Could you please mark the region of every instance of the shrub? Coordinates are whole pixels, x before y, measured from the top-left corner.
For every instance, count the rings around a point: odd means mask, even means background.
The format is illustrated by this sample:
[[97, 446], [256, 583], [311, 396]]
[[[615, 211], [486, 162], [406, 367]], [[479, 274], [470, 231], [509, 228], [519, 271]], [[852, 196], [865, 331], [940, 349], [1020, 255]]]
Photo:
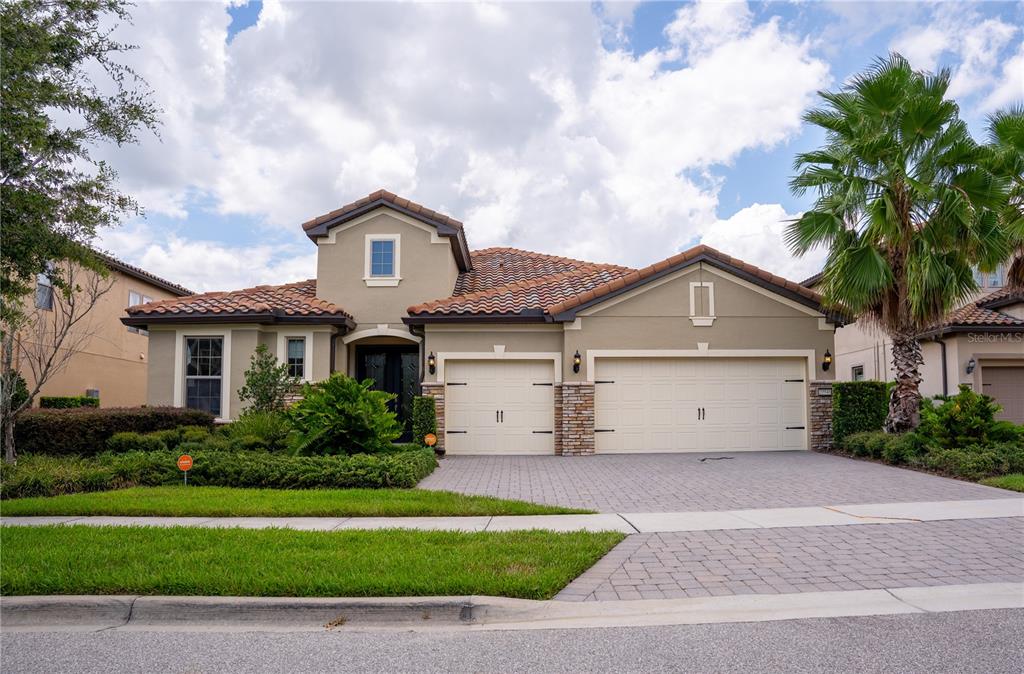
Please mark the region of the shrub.
[[142, 434], [130, 431], [113, 434], [107, 443], [108, 450], [117, 453], [124, 453], [140, 451], [168, 451], [168, 446], [157, 433], [151, 434]]
[[20, 415], [15, 425], [15, 435], [16, 445], [20, 453], [61, 455], [74, 454], [86, 456], [104, 451], [110, 438], [116, 433], [132, 431], [142, 433], [185, 426], [199, 426], [210, 428], [213, 424], [213, 416], [208, 413], [195, 410], [176, 408], [142, 407], [130, 408], [43, 410], [27, 411]]
[[958, 393], [950, 397], [938, 397], [939, 405], [922, 405], [921, 424], [915, 431], [923, 445], [933, 449], [954, 449], [1000, 441], [1012, 440], [1014, 435], [1020, 436], [1013, 425], [995, 421], [995, 416], [1001, 408], [990, 397], [976, 393], [966, 385], [961, 385]]
[[286, 396], [292, 388], [298, 384], [298, 379], [289, 375], [287, 364], [278, 362], [265, 345], [259, 344], [251, 356], [249, 369], [244, 373], [245, 382], [238, 392], [240, 401], [247, 406], [247, 410], [254, 412], [271, 412], [283, 409]]
[[942, 449], [931, 452], [927, 458], [927, 464], [930, 468], [959, 477], [970, 480], [977, 480], [997, 474], [1000, 463], [999, 456], [994, 452], [982, 446], [972, 445], [962, 449]]
[[1, 469], [0, 498], [43, 496], [141, 486], [175, 485], [182, 482], [181, 472], [176, 468], [176, 459], [181, 450], [187, 450], [195, 459], [189, 474], [189, 483], [198, 486], [215, 486], [296, 489], [329, 488], [412, 488], [436, 468], [436, 459], [432, 451], [423, 448], [390, 454], [342, 456], [290, 456], [260, 452], [211, 451], [200, 446], [190, 447], [185, 443], [175, 452], [132, 452], [125, 454], [105, 453], [93, 458], [29, 456], [12, 465], [4, 465]]
[[915, 463], [918, 457], [919, 449], [915, 440], [911, 434], [900, 434], [898, 435], [890, 435], [887, 439], [885, 445], [882, 450], [881, 459], [889, 464], [896, 465]]
[[99, 399], [87, 396], [41, 396], [39, 400], [40, 408], [49, 409], [69, 409], [85, 407], [94, 408], [99, 408]]
[[427, 434], [437, 434], [436, 407], [434, 398], [429, 396], [417, 396], [413, 399], [412, 420], [412, 428], [413, 440], [420, 445], [425, 445], [424, 438]]
[[25, 380], [19, 372], [9, 371], [9, 378], [13, 391], [11, 398], [11, 409], [16, 409], [29, 399], [29, 391]]
[[236, 421], [224, 427], [223, 433], [240, 448], [259, 449], [266, 451], [282, 451], [287, 449], [291, 425], [287, 417], [281, 412], [267, 412], [247, 411]]
[[885, 383], [876, 381], [861, 381], [857, 382], [837, 382], [833, 384], [832, 391], [833, 416], [832, 423], [834, 444], [842, 447], [843, 440], [850, 434], [868, 431], [881, 431], [888, 412], [888, 402]]
[[855, 456], [864, 457], [873, 457], [876, 447], [879, 456], [887, 434], [882, 431], [865, 431], [847, 435], [840, 446]]
[[316, 384], [304, 386], [303, 399], [288, 409], [286, 413], [294, 429], [294, 453], [301, 455], [356, 453], [371, 453], [389, 450], [392, 441], [401, 435], [402, 428], [386, 404], [396, 396], [385, 392], [371, 390], [372, 380], [360, 382], [337, 372], [328, 379]]

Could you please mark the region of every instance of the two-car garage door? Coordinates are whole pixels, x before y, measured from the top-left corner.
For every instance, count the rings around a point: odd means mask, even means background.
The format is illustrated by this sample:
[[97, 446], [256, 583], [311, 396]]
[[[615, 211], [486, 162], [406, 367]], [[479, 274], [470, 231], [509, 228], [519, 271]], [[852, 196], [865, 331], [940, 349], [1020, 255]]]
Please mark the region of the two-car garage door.
[[805, 358], [609, 358], [596, 360], [595, 387], [595, 440], [597, 453], [742, 451], [806, 449]]

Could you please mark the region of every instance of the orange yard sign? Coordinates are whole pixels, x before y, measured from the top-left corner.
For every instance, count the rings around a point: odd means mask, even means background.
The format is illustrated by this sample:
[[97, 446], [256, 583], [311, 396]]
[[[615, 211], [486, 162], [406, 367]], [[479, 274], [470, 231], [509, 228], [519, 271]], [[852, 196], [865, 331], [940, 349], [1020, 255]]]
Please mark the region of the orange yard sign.
[[432, 433], [429, 433], [424, 436], [424, 442], [428, 447], [432, 447], [436, 445], [437, 441], [436, 435]]
[[193, 458], [189, 455], [185, 454], [180, 456], [177, 460], [177, 467], [182, 471], [189, 471], [193, 464]]

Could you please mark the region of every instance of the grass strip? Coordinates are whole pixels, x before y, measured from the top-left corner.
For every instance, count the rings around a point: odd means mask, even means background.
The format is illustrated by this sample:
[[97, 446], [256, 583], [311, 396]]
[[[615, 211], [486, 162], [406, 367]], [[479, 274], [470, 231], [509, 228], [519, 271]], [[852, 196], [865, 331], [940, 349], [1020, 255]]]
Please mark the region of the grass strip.
[[591, 511], [533, 504], [526, 502], [440, 491], [405, 489], [284, 490], [218, 487], [137, 487], [119, 490], [81, 493], [51, 497], [34, 497], [0, 501], [0, 513], [4, 516], [32, 516], [59, 515], [240, 517], [247, 516], [282, 517], [290, 516], [329, 517], [478, 516], [587, 513]]
[[461, 595], [476, 594], [547, 600], [613, 548], [625, 536], [616, 532], [584, 532], [562, 533], [539, 531], [469, 533], [397, 530], [316, 532], [270, 529], [265, 530], [134, 527], [47, 526], [2, 528], [3, 554], [0, 560], [0, 595], [107, 594], [230, 596], [305, 596], [328, 597]]
[[988, 478], [981, 481], [982, 484], [1019, 492], [1024, 492], [1024, 474], [1020, 473], [1008, 474], [1003, 476]]

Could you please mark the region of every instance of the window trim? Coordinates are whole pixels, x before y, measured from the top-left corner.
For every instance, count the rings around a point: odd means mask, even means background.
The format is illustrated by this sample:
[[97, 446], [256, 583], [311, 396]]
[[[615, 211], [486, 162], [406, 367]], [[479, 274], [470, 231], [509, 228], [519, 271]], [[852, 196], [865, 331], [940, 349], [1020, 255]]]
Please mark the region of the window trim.
[[[226, 419], [225, 413], [230, 402], [230, 397], [225, 396], [229, 380], [228, 373], [230, 366], [230, 353], [227, 346], [229, 337], [225, 334], [193, 334], [189, 333], [183, 335], [181, 340], [182, 352], [180, 365], [182, 373], [182, 402], [181, 406], [187, 409], [195, 409], [188, 406], [188, 395], [187, 384], [189, 379], [206, 380], [217, 379], [220, 383], [220, 411], [216, 419]], [[190, 376], [187, 372], [186, 361], [188, 356], [187, 343], [191, 339], [207, 339], [212, 340], [221, 339], [221, 370], [219, 376], [203, 375]]]
[[[306, 379], [307, 359], [308, 348], [305, 336], [285, 336], [285, 349], [283, 355], [283, 360], [289, 371], [288, 374], [301, 380]], [[291, 369], [292, 367], [289, 347], [292, 342], [302, 342], [301, 374], [292, 374]]]
[[[47, 311], [53, 311], [55, 302], [53, 282], [49, 275], [53, 272], [54, 266], [52, 263], [47, 263], [45, 271], [36, 275], [36, 282], [34, 302], [35, 308]], [[40, 297], [39, 290], [44, 287], [48, 289], [48, 301], [47, 306], [41, 305], [39, 301]]]
[[[128, 307], [136, 306], [139, 304], [143, 304], [154, 301], [154, 298], [148, 296], [141, 292], [130, 289], [128, 291]], [[145, 329], [133, 326], [127, 326], [128, 332], [142, 335], [143, 336], [148, 336], [149, 332]], [[132, 301], [132, 295], [135, 295], [139, 297], [141, 301], [133, 304]]]
[[304, 357], [304, 371], [303, 376], [298, 379], [303, 382], [313, 382], [312, 376], [314, 365], [314, 330], [282, 330], [277, 332], [276, 347], [277, 361], [284, 365], [288, 365], [287, 350], [287, 344], [289, 339], [303, 339], [306, 345]]
[[231, 419], [231, 371], [232, 353], [231, 328], [223, 326], [219, 327], [193, 327], [174, 330], [175, 340], [175, 351], [173, 405], [177, 407], [185, 407], [185, 347], [186, 339], [200, 337], [219, 337], [223, 339], [222, 358], [229, 365], [222, 369], [222, 387], [221, 416], [215, 420], [223, 422]]
[[[401, 255], [401, 234], [367, 234], [364, 238], [364, 283], [369, 287], [395, 287], [402, 281], [400, 269]], [[393, 274], [389, 276], [372, 276], [372, 244], [376, 241], [393, 241]]]
[[[711, 327], [716, 317], [715, 307], [714, 282], [708, 281], [691, 281], [689, 284], [689, 317], [693, 326], [698, 327]], [[696, 313], [696, 288], [708, 288], [708, 305], [709, 313], [702, 315]]]
[[[851, 381], [865, 381], [866, 379], [865, 368], [864, 364], [855, 364], [851, 366], [850, 375], [851, 373]], [[860, 370], [861, 379], [856, 379], [856, 370]]]

